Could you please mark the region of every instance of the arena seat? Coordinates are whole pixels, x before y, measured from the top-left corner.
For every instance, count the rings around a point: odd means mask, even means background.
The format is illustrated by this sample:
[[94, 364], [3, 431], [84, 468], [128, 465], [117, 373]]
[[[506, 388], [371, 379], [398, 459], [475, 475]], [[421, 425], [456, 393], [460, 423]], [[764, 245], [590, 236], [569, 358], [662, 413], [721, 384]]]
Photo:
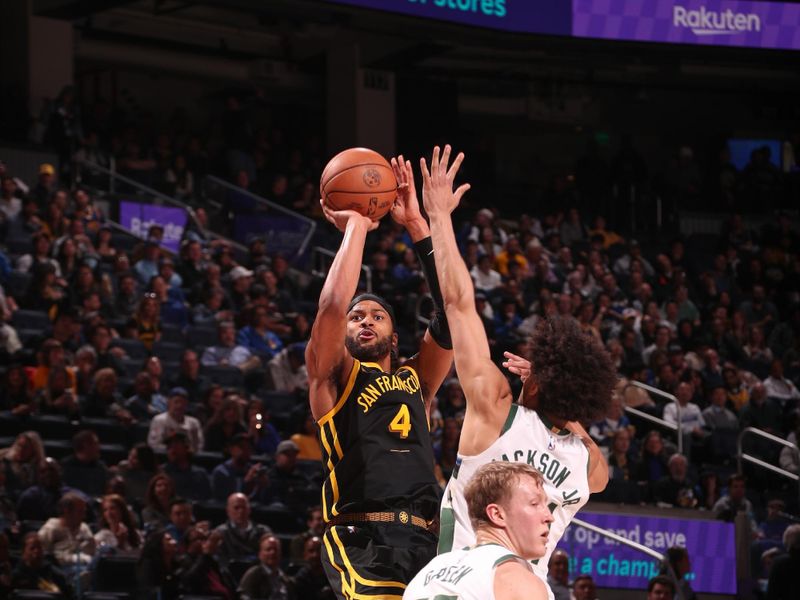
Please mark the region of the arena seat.
[[14, 589], [9, 597], [10, 600], [60, 600], [64, 597], [60, 593], [48, 592], [37, 590]]
[[31, 253], [33, 249], [32, 241], [30, 236], [26, 237], [10, 237], [5, 240], [5, 245], [9, 255], [20, 256]]
[[117, 419], [111, 418], [84, 417], [81, 421], [81, 428], [88, 428], [94, 430], [98, 437], [101, 443], [112, 444], [119, 444], [128, 439], [128, 431], [120, 423]]
[[159, 357], [162, 361], [179, 362], [183, 354], [185, 347], [183, 343], [166, 342], [161, 339], [153, 344], [153, 355]]
[[13, 271], [9, 274], [5, 288], [7, 290], [15, 290], [18, 297], [24, 297], [32, 279], [32, 275], [30, 273], [26, 273], [15, 271]]
[[304, 523], [301, 522], [301, 513], [297, 513], [293, 511], [288, 507], [280, 504], [272, 504], [268, 506], [262, 506], [254, 505], [252, 509], [252, 518], [254, 521], [268, 525], [273, 531], [285, 533], [298, 533], [304, 530]]
[[213, 327], [194, 326], [190, 328], [186, 333], [186, 338], [187, 346], [195, 350], [201, 354], [204, 347], [217, 345], [218, 337], [217, 330]]
[[227, 564], [227, 567], [236, 582], [240, 581], [248, 569], [258, 564], [258, 561], [232, 560]]
[[137, 359], [141, 361], [147, 357], [148, 351], [142, 342], [137, 339], [123, 338], [117, 338], [112, 341], [111, 346], [122, 348], [131, 359]]
[[193, 463], [202, 468], [210, 472], [214, 468], [226, 460], [225, 456], [219, 452], [214, 452], [200, 451], [193, 455]]
[[170, 324], [162, 324], [161, 335], [160, 342], [164, 343], [179, 344], [182, 348], [185, 344], [185, 336], [183, 330], [178, 326]]
[[42, 311], [19, 309], [13, 313], [12, 320], [12, 326], [18, 329], [22, 329], [39, 330], [39, 334], [51, 326], [51, 321], [47, 313]]
[[201, 373], [207, 376], [213, 382], [227, 388], [239, 388], [243, 387], [244, 381], [244, 375], [238, 368], [227, 366], [202, 366]]
[[137, 588], [137, 575], [136, 570], [138, 559], [132, 557], [110, 556], [102, 556], [97, 562], [95, 574], [95, 587], [98, 592], [124, 592]]

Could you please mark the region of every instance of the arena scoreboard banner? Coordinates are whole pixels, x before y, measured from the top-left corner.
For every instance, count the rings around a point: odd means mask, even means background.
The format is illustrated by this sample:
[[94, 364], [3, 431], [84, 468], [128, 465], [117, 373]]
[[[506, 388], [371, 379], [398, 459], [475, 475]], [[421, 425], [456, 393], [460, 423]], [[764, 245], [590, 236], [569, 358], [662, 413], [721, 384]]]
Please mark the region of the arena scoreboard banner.
[[[734, 524], [704, 519], [688, 519], [642, 515], [601, 513], [582, 511], [577, 516], [589, 523], [609, 530], [661, 553], [673, 546], [686, 547], [693, 570], [687, 575], [695, 592], [714, 594], [736, 594], [736, 565]], [[570, 579], [582, 573], [591, 575], [598, 587], [617, 588], [646, 589], [648, 580], [659, 573], [658, 561], [629, 547], [573, 524], [566, 529], [557, 546], [569, 554]]]
[[618, 40], [778, 49], [800, 49], [800, 4], [727, 0], [573, 0], [572, 31], [573, 36]]
[[119, 204], [119, 223], [126, 229], [130, 231], [135, 235], [142, 238], [146, 237], [149, 227], [155, 224], [161, 225], [164, 229], [164, 235], [161, 245], [173, 252], [178, 253], [180, 243], [188, 217], [186, 211], [181, 207], [162, 206], [127, 200], [121, 200]]
[[511, 32], [570, 36], [614, 40], [792, 50], [800, 50], [800, 4], [730, 0], [327, 0], [328, 2]]
[[522, 33], [533, 33], [557, 35], [570, 35], [570, 0], [329, 0], [330, 2], [355, 6], [462, 24]]

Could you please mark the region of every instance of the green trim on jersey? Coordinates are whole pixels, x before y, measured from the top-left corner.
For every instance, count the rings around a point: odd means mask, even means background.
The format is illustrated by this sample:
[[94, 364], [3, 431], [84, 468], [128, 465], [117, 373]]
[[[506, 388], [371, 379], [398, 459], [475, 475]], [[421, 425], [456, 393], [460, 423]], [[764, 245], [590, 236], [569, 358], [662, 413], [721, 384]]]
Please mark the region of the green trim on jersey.
[[569, 435], [570, 431], [567, 429], [559, 429], [541, 413], [540, 414], [537, 410], [537, 414], [542, 423], [553, 433], [557, 435], [562, 436]]
[[442, 507], [440, 517], [440, 525], [439, 540], [437, 550], [437, 554], [441, 554], [452, 551], [454, 541], [455, 529], [455, 517], [454, 510], [451, 508]]
[[513, 560], [525, 560], [517, 555], [512, 553], [504, 555], [499, 558], [494, 562], [493, 567], [495, 568], [506, 562]]
[[507, 418], [504, 424], [498, 437], [502, 436], [505, 433], [510, 429], [514, 421], [516, 414], [520, 406], [512, 402]]

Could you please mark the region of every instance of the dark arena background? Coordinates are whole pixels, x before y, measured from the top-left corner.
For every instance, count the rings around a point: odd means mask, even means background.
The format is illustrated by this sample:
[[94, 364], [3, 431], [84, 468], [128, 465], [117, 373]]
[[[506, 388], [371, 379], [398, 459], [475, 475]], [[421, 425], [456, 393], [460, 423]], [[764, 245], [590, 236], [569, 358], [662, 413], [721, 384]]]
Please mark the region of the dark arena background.
[[[591, 575], [595, 591], [575, 593], [580, 600], [646, 598], [648, 581], [665, 569], [658, 555], [670, 558], [680, 583], [678, 598], [797, 598], [798, 592], [770, 573], [773, 565], [800, 566], [800, 418], [800, 3], [722, 0], [1, 0], [0, 47], [0, 519], [0, 594], [18, 598], [236, 598], [252, 566], [272, 559], [281, 586], [270, 598], [331, 598], [320, 564], [320, 444], [309, 406], [304, 352], [322, 283], [341, 238], [319, 210], [319, 177], [330, 156], [355, 145], [417, 161], [445, 142], [467, 155], [458, 179], [473, 184], [454, 216], [460, 249], [475, 282], [477, 305], [498, 365], [506, 349], [521, 354], [539, 318], [570, 315], [609, 349], [621, 376], [612, 409], [603, 421], [583, 424], [609, 458], [611, 483], [577, 515], [594, 529], [571, 524], [560, 543], [568, 558], [562, 588], [581, 575]], [[432, 304], [408, 235], [387, 216], [367, 239], [361, 285], [393, 302], [402, 357], [415, 352]], [[441, 388], [431, 422], [437, 474], [443, 487], [454, 467], [465, 400], [454, 373]], [[277, 540], [267, 559], [257, 541], [270, 529]], [[250, 511], [250, 527], [236, 528], [235, 510]], [[230, 505], [233, 493], [244, 493], [250, 508]]]

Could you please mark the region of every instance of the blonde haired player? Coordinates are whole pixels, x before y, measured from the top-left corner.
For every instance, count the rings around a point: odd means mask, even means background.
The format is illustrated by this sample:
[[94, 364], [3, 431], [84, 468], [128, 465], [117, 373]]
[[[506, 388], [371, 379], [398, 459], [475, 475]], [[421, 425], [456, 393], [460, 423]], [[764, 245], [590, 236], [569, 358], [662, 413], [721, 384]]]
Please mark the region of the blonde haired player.
[[601, 344], [582, 332], [574, 319], [546, 319], [539, 325], [531, 340], [530, 362], [509, 356], [507, 367], [525, 377], [520, 403], [515, 404], [507, 379], [491, 359], [487, 337], [475, 307], [473, 283], [457, 248], [451, 215], [469, 186], [464, 184], [453, 193], [453, 181], [464, 156], [460, 153], [448, 168], [451, 150], [447, 145], [442, 153], [435, 147], [430, 172], [422, 158], [423, 202], [429, 217], [437, 270], [448, 321], [454, 324], [451, 330], [456, 369], [467, 400], [466, 412], [459, 443], [457, 462], [442, 501], [439, 552], [474, 544], [475, 533], [468, 517], [465, 486], [477, 469], [490, 461], [525, 462], [541, 472], [553, 520], [546, 552], [535, 564], [535, 571], [545, 583], [549, 557], [573, 516], [586, 502], [590, 493], [604, 490], [608, 480], [608, 466], [600, 451], [579, 423], [593, 420], [607, 411], [616, 377], [612, 362]]
[[476, 544], [472, 547], [441, 554], [424, 567], [410, 583], [403, 596], [403, 600], [426, 600], [438, 598], [456, 598], [462, 600], [544, 600], [547, 596], [546, 586], [534, 573], [529, 560], [541, 558], [545, 554], [552, 516], [548, 508], [541, 474], [534, 468], [524, 463], [492, 462], [481, 467], [466, 486], [465, 495], [471, 522], [476, 534]]

